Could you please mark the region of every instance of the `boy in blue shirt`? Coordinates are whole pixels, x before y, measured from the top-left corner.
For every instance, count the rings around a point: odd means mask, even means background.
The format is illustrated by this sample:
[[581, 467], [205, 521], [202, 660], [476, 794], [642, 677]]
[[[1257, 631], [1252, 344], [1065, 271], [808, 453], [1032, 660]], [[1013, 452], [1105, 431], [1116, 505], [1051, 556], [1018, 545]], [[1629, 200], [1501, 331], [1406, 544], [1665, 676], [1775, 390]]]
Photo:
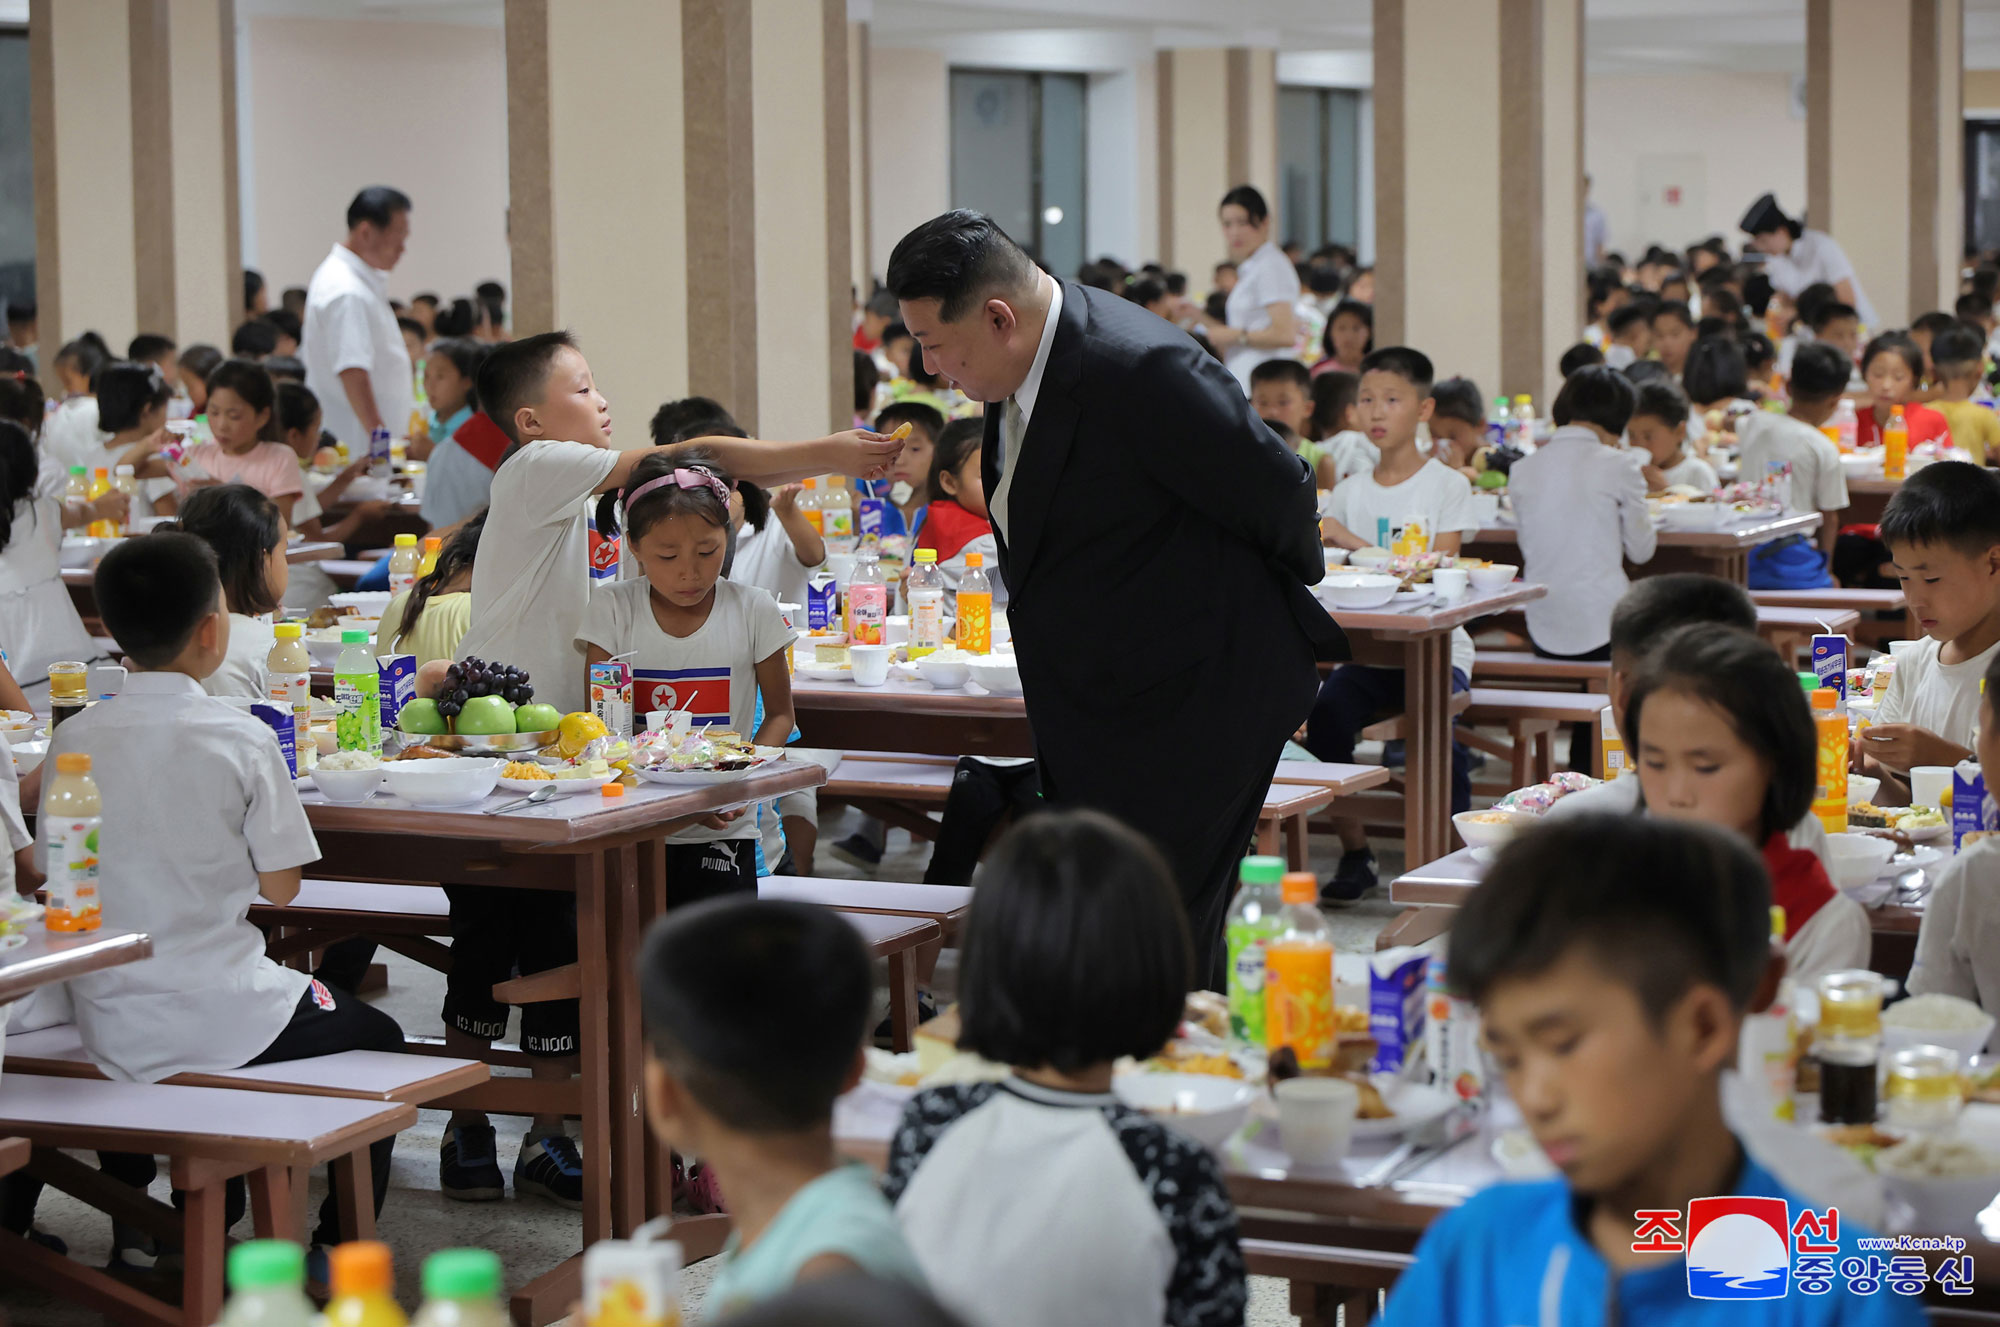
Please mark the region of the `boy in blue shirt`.
[[[1805, 1229], [1805, 1245], [1838, 1245], [1813, 1274], [1792, 1237], [1807, 1206], [1748, 1155], [1724, 1122], [1718, 1077], [1734, 1060], [1742, 1016], [1783, 972], [1768, 943], [1770, 888], [1763, 866], [1745, 844], [1706, 826], [1655, 819], [1590, 815], [1543, 825], [1507, 846], [1453, 926], [1449, 983], [1479, 1005], [1486, 1042], [1526, 1123], [1562, 1177], [1490, 1187], [1432, 1225], [1388, 1301], [1384, 1322], [1392, 1327], [1500, 1327], [1504, 1324], [1696, 1323], [1765, 1324], [1922, 1324], [1920, 1301], [1882, 1285], [1851, 1284], [1838, 1270], [1864, 1232], [1842, 1219], [1837, 1232]], [[1760, 1291], [1782, 1296], [1720, 1304], [1689, 1296], [1690, 1263], [1713, 1264], [1716, 1250], [1693, 1234], [1687, 1211], [1691, 1200], [1735, 1195], [1783, 1200], [1786, 1235], [1767, 1225], [1768, 1264], [1791, 1267], [1762, 1276]], [[1674, 1213], [1667, 1239], [1639, 1214]], [[1733, 1262], [1755, 1241], [1730, 1241]], [[1635, 1253], [1640, 1243], [1670, 1247]]]

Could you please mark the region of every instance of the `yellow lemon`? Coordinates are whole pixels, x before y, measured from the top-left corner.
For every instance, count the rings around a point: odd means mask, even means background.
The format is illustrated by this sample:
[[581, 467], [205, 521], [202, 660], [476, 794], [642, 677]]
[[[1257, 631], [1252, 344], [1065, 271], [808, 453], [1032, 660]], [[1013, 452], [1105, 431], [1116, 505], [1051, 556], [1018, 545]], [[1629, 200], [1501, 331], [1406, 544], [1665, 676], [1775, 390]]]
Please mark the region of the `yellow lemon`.
[[557, 750], [565, 759], [573, 759], [579, 755], [586, 744], [595, 739], [608, 736], [608, 730], [602, 721], [588, 711], [567, 714], [560, 722]]

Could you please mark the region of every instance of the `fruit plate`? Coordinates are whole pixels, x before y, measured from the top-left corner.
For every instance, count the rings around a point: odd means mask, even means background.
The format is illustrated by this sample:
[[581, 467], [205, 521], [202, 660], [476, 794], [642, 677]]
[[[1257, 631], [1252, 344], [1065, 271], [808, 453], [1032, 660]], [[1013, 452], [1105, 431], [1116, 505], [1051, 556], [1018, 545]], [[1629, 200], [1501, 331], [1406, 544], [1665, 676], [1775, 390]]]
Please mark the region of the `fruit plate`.
[[511, 754], [540, 750], [561, 740], [559, 729], [536, 733], [493, 734], [485, 735], [420, 734], [396, 729], [404, 747], [426, 745], [435, 749], [469, 756]]
[[615, 770], [601, 775], [589, 775], [549, 780], [538, 780], [502, 777], [497, 785], [502, 789], [521, 794], [530, 794], [546, 787], [555, 787], [557, 796], [594, 791], [603, 787], [620, 776]]
[[642, 781], [671, 786], [713, 786], [738, 781], [753, 773], [770, 768], [777, 760], [761, 760], [756, 763], [737, 770], [689, 769], [650, 769], [634, 766], [634, 771]]

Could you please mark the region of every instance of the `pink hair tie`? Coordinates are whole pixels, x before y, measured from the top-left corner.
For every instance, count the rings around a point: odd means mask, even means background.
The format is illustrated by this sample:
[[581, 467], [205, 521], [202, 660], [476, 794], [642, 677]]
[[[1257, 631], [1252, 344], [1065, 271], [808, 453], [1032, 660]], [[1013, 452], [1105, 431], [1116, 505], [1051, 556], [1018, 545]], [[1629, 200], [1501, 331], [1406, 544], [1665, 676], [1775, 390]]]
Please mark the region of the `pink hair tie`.
[[729, 486], [706, 467], [695, 466], [675, 469], [667, 474], [646, 482], [635, 489], [621, 493], [621, 507], [629, 525], [631, 507], [642, 497], [654, 490], [671, 484], [683, 489], [709, 488], [727, 510]]

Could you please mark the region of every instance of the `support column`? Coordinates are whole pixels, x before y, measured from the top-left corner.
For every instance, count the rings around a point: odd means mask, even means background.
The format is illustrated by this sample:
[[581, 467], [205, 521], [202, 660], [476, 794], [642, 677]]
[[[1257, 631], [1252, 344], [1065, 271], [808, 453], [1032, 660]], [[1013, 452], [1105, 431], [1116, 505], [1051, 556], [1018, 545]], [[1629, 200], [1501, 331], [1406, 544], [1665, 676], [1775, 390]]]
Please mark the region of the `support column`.
[[870, 65], [870, 25], [862, 21], [847, 24], [848, 58], [848, 139], [851, 263], [851, 283], [857, 300], [865, 302], [872, 291], [873, 277], [870, 260], [872, 175], [871, 170], [871, 131], [869, 107]]
[[1224, 193], [1245, 182], [1261, 190], [1274, 212], [1277, 206], [1276, 88], [1275, 52], [1264, 48], [1167, 48], [1157, 56], [1159, 237], [1160, 261], [1169, 268], [1186, 271], [1193, 289], [1205, 288], [1210, 266], [1226, 257], [1217, 214]]
[[1808, 226], [1831, 233], [1848, 253], [1881, 327], [1900, 327], [1927, 310], [1952, 307], [1963, 244], [1961, 164], [1964, 0], [1808, 0]]
[[1542, 402], [1555, 387], [1555, 361], [1581, 324], [1581, 0], [1374, 0], [1374, 160], [1376, 195], [1376, 343], [1414, 345], [1432, 358], [1440, 374], [1471, 376], [1485, 394], [1531, 392]]

